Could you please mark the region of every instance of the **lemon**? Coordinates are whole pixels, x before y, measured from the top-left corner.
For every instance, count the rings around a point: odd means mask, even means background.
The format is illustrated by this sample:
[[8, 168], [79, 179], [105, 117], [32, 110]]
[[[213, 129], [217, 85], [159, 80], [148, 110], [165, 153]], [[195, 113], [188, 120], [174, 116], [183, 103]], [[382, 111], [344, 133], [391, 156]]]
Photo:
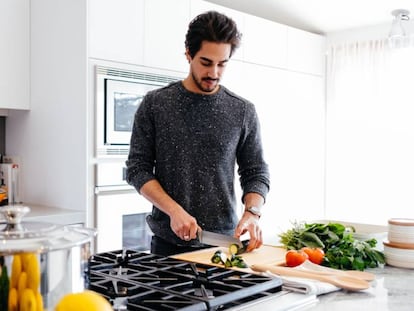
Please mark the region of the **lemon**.
[[19, 254], [15, 254], [17, 255], [14, 255], [12, 265], [10, 285], [12, 287], [17, 288], [18, 284], [19, 277], [22, 270], [22, 262], [21, 257]]
[[8, 303], [8, 311], [18, 311], [18, 296], [17, 289], [13, 287], [14, 288], [11, 288], [9, 292]]
[[21, 297], [25, 288], [27, 287], [27, 273], [24, 271], [23, 270], [20, 274], [18, 282], [17, 290], [18, 292], [18, 296]]
[[34, 256], [34, 254], [32, 253], [22, 253], [20, 254], [21, 258], [22, 266], [22, 271], [27, 271], [27, 268], [32, 256]]
[[32, 289], [28, 288], [25, 288], [22, 293], [22, 294], [20, 298], [19, 309], [21, 311], [37, 311], [37, 307], [36, 298], [35, 294]]
[[41, 292], [36, 292], [35, 297], [36, 297], [37, 311], [42, 311], [44, 310], [43, 303], [43, 299], [40, 293]]
[[27, 272], [27, 287], [32, 289], [35, 293], [38, 290], [40, 282], [40, 266], [37, 257], [34, 255], [32, 255], [27, 258], [26, 274]]
[[65, 295], [58, 303], [54, 311], [113, 311], [111, 304], [103, 297], [97, 293], [89, 290], [84, 291], [79, 293], [74, 293]]

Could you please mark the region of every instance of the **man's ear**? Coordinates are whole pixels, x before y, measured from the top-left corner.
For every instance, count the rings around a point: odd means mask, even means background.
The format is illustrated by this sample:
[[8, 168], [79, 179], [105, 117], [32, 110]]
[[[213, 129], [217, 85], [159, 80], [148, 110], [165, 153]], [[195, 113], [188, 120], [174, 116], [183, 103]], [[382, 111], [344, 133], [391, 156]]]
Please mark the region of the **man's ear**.
[[185, 54], [186, 58], [188, 62], [189, 63], [190, 63], [192, 59], [191, 57], [188, 49], [186, 49]]

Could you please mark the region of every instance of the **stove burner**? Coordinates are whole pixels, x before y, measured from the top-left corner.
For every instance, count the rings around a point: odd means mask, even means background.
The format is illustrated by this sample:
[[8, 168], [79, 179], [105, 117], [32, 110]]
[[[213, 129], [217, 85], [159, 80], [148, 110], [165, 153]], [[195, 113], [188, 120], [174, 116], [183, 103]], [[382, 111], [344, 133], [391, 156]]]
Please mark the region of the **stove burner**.
[[111, 302], [115, 310], [144, 310], [148, 311], [179, 310], [183, 311], [202, 310], [222, 310], [241, 305], [245, 303], [272, 295], [280, 291], [282, 283], [281, 279], [191, 262], [130, 250], [121, 250], [112, 252], [97, 254], [89, 258], [88, 280], [89, 288], [101, 294]]

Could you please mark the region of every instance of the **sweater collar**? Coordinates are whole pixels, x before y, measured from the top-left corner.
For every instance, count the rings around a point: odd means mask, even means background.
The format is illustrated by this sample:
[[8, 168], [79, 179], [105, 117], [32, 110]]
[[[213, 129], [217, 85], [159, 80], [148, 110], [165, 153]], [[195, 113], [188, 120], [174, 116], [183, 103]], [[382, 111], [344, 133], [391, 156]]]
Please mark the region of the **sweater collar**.
[[195, 93], [190, 91], [185, 88], [181, 80], [178, 84], [178, 87], [181, 93], [186, 96], [192, 98], [193, 100], [197, 100], [205, 102], [214, 101], [221, 96], [224, 92], [225, 87], [221, 85], [220, 84], [219, 89], [216, 93], [212, 94], [205, 94]]

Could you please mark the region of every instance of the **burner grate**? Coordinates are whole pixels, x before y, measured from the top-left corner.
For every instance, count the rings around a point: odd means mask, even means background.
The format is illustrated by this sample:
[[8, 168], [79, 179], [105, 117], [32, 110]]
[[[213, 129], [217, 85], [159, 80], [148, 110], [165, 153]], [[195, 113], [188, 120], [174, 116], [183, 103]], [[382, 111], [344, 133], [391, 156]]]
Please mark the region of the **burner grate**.
[[89, 280], [89, 288], [103, 295], [115, 305], [124, 304], [124, 310], [222, 310], [272, 295], [281, 290], [282, 281], [278, 278], [273, 278], [225, 268], [196, 263], [145, 253], [141, 253], [134, 250], [121, 250], [113, 252], [94, 255], [90, 258], [88, 274]]

